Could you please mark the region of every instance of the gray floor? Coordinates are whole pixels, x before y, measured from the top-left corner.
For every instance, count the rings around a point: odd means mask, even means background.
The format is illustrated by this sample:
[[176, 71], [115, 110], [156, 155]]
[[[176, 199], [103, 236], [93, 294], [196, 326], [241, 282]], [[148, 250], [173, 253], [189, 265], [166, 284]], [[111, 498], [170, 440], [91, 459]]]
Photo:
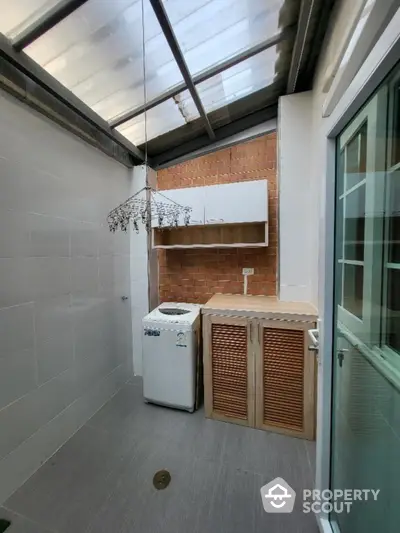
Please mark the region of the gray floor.
[[[301, 503], [298, 497], [293, 514], [267, 514], [262, 510], [259, 488], [276, 477], [283, 477], [296, 491], [312, 487], [314, 454], [314, 443], [206, 419], [202, 411], [191, 414], [142, 403], [140, 380], [135, 379], [115, 396], [18, 490], [9, 498], [0, 510], [0, 517], [11, 519], [12, 525], [6, 533], [201, 533], [314, 533], [318, 531], [314, 517], [301, 511]], [[171, 472], [172, 480], [167, 490], [157, 491], [152, 486], [153, 474], [164, 467]]]

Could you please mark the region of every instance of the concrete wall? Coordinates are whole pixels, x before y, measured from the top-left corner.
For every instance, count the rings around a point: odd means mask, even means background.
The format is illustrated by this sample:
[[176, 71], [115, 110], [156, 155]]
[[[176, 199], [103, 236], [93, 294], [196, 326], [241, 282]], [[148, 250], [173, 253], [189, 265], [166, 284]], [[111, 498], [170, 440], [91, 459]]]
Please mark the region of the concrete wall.
[[106, 225], [107, 212], [129, 195], [132, 172], [53, 124], [2, 92], [0, 98], [0, 446], [0, 504], [22, 483], [113, 395], [132, 372], [132, 333], [129, 303], [123, 302], [121, 296], [130, 294], [129, 272], [129, 235], [121, 234], [111, 235]]

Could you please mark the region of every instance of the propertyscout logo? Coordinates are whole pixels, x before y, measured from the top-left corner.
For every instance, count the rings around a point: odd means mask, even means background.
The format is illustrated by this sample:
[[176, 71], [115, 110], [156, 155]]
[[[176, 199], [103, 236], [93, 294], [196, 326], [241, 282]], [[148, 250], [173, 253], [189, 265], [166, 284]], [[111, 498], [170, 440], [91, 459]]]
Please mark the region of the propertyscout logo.
[[296, 496], [295, 492], [286, 481], [281, 478], [277, 478], [261, 488], [262, 503], [266, 512], [271, 513], [291, 513], [293, 510]]
[[[345, 513], [349, 513], [352, 505], [354, 501], [376, 501], [381, 489], [354, 489], [314, 490], [306, 489], [302, 491], [302, 509], [304, 513], [330, 513], [333, 511], [338, 514]], [[262, 503], [265, 511], [269, 513], [292, 513], [296, 497], [296, 493], [284, 479], [277, 478], [260, 488], [261, 493]]]

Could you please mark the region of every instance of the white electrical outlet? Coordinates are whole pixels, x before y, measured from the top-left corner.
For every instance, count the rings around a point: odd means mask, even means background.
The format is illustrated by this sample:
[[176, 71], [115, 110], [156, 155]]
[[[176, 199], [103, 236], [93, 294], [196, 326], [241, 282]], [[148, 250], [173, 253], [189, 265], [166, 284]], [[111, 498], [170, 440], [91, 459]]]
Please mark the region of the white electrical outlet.
[[254, 275], [254, 268], [243, 268], [242, 270], [242, 274], [245, 275]]

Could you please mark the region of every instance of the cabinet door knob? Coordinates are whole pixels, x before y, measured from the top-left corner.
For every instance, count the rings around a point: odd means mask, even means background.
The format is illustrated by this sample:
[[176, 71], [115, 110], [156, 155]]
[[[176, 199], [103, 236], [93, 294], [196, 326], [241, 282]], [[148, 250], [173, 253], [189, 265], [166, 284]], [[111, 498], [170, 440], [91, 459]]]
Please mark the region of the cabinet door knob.
[[121, 300], [124, 301], [128, 300], [128, 296], [123, 296], [122, 295]]

